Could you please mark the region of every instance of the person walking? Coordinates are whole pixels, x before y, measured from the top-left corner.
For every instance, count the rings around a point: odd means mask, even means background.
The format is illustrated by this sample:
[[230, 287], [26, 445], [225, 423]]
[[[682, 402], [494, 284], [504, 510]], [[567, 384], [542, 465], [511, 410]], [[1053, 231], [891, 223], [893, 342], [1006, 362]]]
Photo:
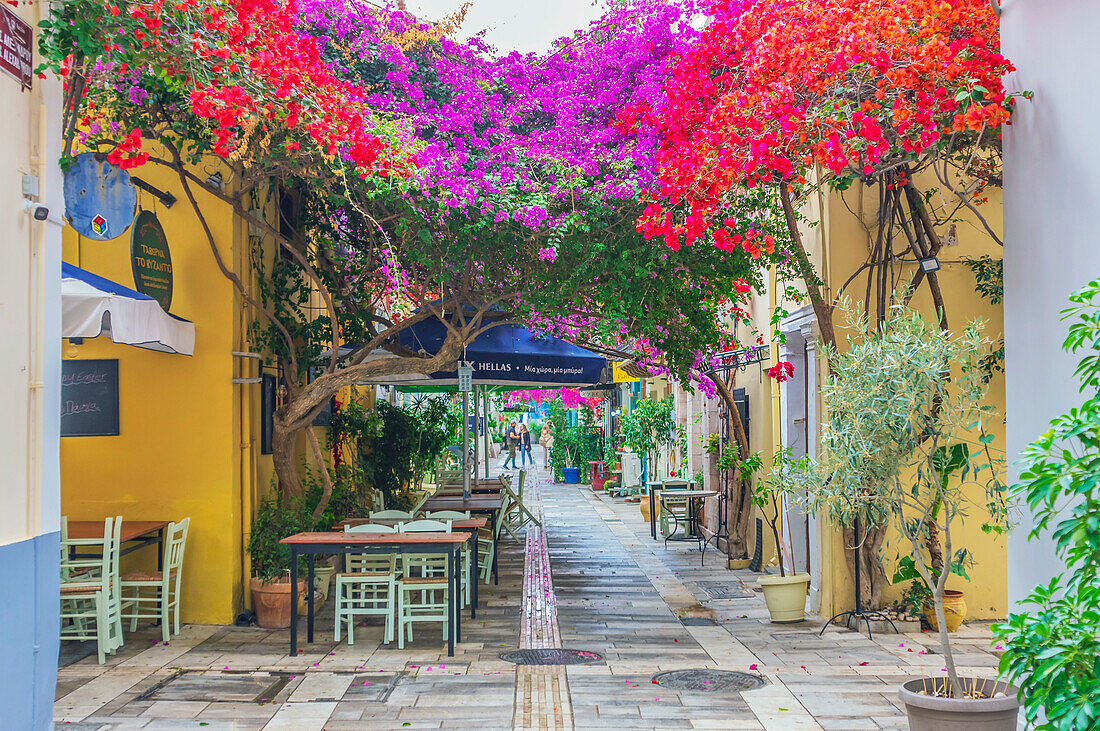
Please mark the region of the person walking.
[[553, 437], [551, 428], [549, 423], [544, 423], [541, 432], [539, 439], [539, 443], [543, 447], [544, 461], [544, 469], [549, 469], [549, 455], [550, 447], [553, 442]]
[[531, 435], [526, 424], [521, 423], [518, 428], [519, 447], [521, 458], [521, 465], [525, 467], [528, 462], [533, 466], [532, 446]]
[[516, 432], [516, 422], [512, 421], [505, 432], [504, 438], [505, 446], [508, 452], [501, 469], [509, 469], [509, 462], [511, 462], [511, 469], [516, 469], [517, 465], [515, 463], [518, 439]]

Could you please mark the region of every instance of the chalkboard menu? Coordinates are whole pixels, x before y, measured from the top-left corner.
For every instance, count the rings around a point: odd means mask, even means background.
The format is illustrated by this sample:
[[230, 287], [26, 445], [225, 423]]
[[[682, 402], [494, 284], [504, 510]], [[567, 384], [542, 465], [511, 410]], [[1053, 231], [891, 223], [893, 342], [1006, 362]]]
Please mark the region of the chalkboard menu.
[[87, 359], [83, 360], [62, 360], [61, 416], [61, 437], [89, 436], [114, 436], [119, 434], [118, 359]]

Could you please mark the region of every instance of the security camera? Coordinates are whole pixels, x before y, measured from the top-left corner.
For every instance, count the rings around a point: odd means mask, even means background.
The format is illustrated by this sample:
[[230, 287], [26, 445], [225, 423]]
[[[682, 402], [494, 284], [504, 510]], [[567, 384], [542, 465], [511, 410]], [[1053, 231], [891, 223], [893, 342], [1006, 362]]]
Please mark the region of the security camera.
[[48, 219], [49, 215], [49, 208], [38, 203], [25, 198], [23, 202], [23, 207], [24, 211], [31, 212], [35, 220], [40, 221], [44, 221]]

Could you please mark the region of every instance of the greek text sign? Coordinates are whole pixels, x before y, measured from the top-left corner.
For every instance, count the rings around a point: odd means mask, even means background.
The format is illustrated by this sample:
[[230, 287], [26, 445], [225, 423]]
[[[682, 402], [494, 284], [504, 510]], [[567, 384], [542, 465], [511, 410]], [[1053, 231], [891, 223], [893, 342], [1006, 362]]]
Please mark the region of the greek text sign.
[[114, 359], [62, 360], [61, 405], [61, 437], [90, 436], [113, 436], [119, 434], [119, 405], [118, 360]]
[[135, 288], [140, 292], [156, 299], [163, 309], [167, 312], [171, 303], [173, 291], [173, 272], [171, 258], [166, 236], [154, 212], [142, 210], [138, 215], [133, 225], [131, 241], [131, 257]]
[[16, 15], [11, 9], [4, 5], [0, 14], [0, 68], [19, 81], [23, 89], [30, 89], [33, 81], [32, 63], [33, 53], [33, 32], [31, 26]]

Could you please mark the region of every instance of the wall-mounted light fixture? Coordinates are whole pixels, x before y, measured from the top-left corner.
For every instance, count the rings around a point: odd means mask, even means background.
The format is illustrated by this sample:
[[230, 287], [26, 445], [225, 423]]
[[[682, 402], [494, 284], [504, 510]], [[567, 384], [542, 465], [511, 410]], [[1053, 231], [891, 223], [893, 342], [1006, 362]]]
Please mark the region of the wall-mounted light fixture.
[[936, 257], [928, 257], [930, 258], [920, 259], [919, 262], [922, 272], [926, 274], [938, 271], [941, 267], [940, 263]]

